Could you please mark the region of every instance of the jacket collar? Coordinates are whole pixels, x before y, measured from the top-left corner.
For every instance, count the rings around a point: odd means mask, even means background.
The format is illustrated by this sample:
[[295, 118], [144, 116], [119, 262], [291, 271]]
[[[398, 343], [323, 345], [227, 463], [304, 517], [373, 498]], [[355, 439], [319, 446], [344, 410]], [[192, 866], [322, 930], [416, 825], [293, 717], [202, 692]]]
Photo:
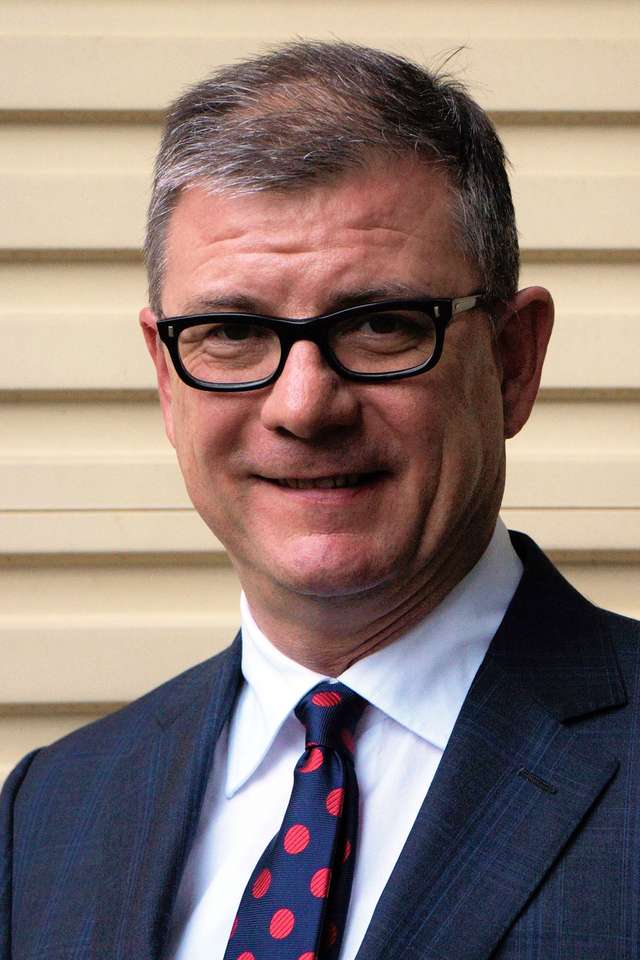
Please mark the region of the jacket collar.
[[512, 541], [523, 562], [524, 570], [522, 579], [503, 622], [490, 647], [488, 657], [496, 661], [540, 703], [561, 721], [568, 721], [596, 711], [623, 705], [628, 701], [603, 611], [591, 604], [569, 584], [530, 538], [521, 533], [511, 533]]

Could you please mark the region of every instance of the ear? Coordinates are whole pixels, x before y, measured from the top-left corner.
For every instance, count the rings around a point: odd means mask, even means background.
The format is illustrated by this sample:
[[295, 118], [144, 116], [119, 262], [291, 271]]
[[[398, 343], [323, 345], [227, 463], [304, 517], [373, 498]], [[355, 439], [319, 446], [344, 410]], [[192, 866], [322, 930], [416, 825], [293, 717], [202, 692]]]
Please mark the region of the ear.
[[500, 322], [500, 331], [496, 339], [497, 358], [502, 370], [502, 388], [504, 423], [504, 434], [507, 439], [517, 434], [527, 421], [537, 395], [544, 360], [553, 325], [554, 311], [553, 301], [549, 292], [541, 287], [530, 287], [521, 291], [509, 302]]
[[160, 400], [167, 437], [175, 448], [175, 436], [173, 414], [173, 388], [171, 371], [167, 358], [166, 351], [157, 333], [156, 316], [148, 306], [140, 311], [139, 320], [148, 350], [155, 366]]

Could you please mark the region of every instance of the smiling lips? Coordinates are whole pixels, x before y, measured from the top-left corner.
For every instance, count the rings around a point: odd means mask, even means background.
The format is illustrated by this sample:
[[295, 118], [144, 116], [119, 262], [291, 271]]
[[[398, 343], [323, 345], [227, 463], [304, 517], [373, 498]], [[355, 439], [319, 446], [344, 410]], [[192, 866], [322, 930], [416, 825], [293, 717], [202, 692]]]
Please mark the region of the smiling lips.
[[363, 473], [359, 474], [344, 474], [329, 476], [310, 478], [263, 478], [270, 479], [279, 486], [287, 488], [304, 490], [311, 489], [329, 489], [351, 487], [355, 487], [372, 479], [375, 475], [371, 473]]

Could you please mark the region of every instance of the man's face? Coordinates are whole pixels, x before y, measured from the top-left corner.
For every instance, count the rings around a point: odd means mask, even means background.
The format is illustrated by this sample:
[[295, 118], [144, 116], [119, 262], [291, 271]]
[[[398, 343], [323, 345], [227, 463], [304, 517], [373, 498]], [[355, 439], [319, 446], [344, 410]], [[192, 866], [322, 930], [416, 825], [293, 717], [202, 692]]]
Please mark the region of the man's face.
[[[448, 565], [493, 527], [503, 487], [503, 406], [500, 365], [487, 317], [480, 309], [460, 316], [449, 326], [440, 363], [426, 374], [387, 384], [359, 384], [343, 380], [325, 364], [314, 343], [295, 343], [280, 379], [270, 387], [246, 393], [218, 394], [198, 391], [180, 382], [155, 338], [153, 315], [146, 309], [141, 318], [158, 371], [165, 422], [195, 508], [227, 548], [248, 594], [336, 596], [417, 590], [437, 565]], [[397, 161], [386, 169], [352, 172], [332, 185], [232, 198], [196, 188], [184, 192], [169, 224], [163, 306], [165, 316], [233, 310], [297, 318], [316, 315], [356, 302], [399, 296], [460, 297], [478, 291], [478, 278], [462, 254], [452, 228], [448, 187], [440, 171]], [[356, 478], [355, 486], [328, 486], [327, 478]]]

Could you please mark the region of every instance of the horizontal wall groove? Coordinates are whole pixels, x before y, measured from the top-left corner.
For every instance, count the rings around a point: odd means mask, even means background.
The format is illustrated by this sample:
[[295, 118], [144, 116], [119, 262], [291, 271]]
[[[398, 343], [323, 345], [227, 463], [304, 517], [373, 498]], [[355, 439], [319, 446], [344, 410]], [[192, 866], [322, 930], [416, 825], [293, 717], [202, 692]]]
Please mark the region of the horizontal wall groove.
[[[0, 390], [0, 403], [21, 403], [25, 404], [48, 402], [54, 403], [61, 402], [79, 405], [98, 402], [111, 403], [129, 402], [139, 404], [158, 403], [157, 392], [153, 387], [148, 389], [112, 390], [52, 390], [48, 389], [12, 390]], [[549, 388], [541, 387], [537, 402], [571, 401], [582, 402], [605, 401], [613, 404], [623, 401], [640, 401], [640, 384], [637, 389], [632, 387], [618, 388], [589, 388], [557, 387]]]
[[0, 717], [41, 717], [66, 715], [70, 714], [79, 717], [86, 717], [87, 721], [113, 712], [127, 705], [127, 701], [102, 702], [98, 701], [90, 702], [62, 702], [58, 701], [26, 702], [11, 703], [0, 702]]
[[[24, 263], [37, 262], [66, 264], [70, 262], [89, 263], [93, 262], [97, 264], [115, 262], [122, 262], [140, 264], [144, 263], [141, 246], [132, 247], [107, 249], [74, 247], [66, 248], [0, 248], [0, 263]], [[638, 247], [619, 249], [585, 247], [581, 248], [561, 248], [547, 247], [543, 249], [521, 245], [520, 254], [522, 263], [566, 263], [595, 264], [603, 262], [634, 266], [640, 262], [640, 237], [638, 237]]]
[[[157, 390], [153, 388], [147, 389], [111, 390], [0, 390], [0, 404], [40, 405], [62, 403], [66, 405], [71, 403], [80, 407], [97, 403], [115, 406], [124, 403], [134, 403], [142, 406], [150, 404], [159, 411], [159, 403]], [[640, 385], [636, 388], [579, 388], [567, 387], [541, 388], [536, 403], [568, 402], [585, 403], [602, 402], [614, 405], [620, 402], [640, 402]]]
[[608, 506], [604, 507], [598, 506], [547, 506], [543, 505], [537, 506], [528, 506], [524, 507], [515, 504], [504, 508], [507, 511], [511, 510], [516, 511], [525, 510], [530, 514], [538, 513], [551, 514], [555, 513], [568, 514], [574, 513], [581, 514], [605, 514], [608, 512], [614, 513], [618, 515], [627, 513], [631, 516], [640, 518], [640, 510], [634, 506], [628, 507]]
[[58, 262], [62, 265], [71, 262], [92, 263], [103, 263], [122, 262], [139, 264], [143, 263], [142, 247], [138, 246], [111, 248], [83, 248], [79, 247], [59, 248], [0, 248], [0, 263], [20, 263], [41, 262], [54, 263]]
[[[139, 507], [121, 508], [114, 509], [108, 505], [103, 508], [80, 508], [10, 509], [0, 509], [0, 522], [3, 517], [10, 516], [28, 518], [32, 516], [60, 516], [68, 514], [80, 516], [86, 515], [93, 516], [105, 513], [115, 516], [124, 516], [131, 515], [138, 516], [142, 513], [149, 515], [157, 514], [193, 516], [197, 515], [195, 509], [186, 507], [165, 507], [151, 508], [143, 510]], [[560, 512], [605, 512], [609, 510], [617, 513], [627, 511], [632, 514], [639, 513], [639, 508], [635, 506], [624, 507], [616, 506], [549, 506], [543, 505], [522, 507], [514, 504], [507, 509], [525, 509], [529, 511]]]
[[[120, 110], [108, 109], [40, 109], [2, 108], [0, 112], [0, 123], [53, 125], [62, 123], [89, 124], [162, 125], [166, 116], [166, 109], [124, 109]], [[521, 109], [516, 111], [506, 110], [487, 111], [495, 125], [506, 124], [520, 126], [536, 125], [545, 127], [564, 126], [595, 126], [599, 127], [640, 124], [640, 110], [612, 110], [606, 111]]]
[[[83, 571], [89, 568], [96, 570], [116, 568], [120, 571], [149, 567], [170, 569], [179, 564], [181, 569], [186, 567], [233, 570], [231, 563], [225, 551], [206, 553], [170, 552], [163, 553], [102, 553], [88, 554], [76, 553], [72, 555], [55, 553], [7, 554], [0, 555], [0, 571], [25, 571], [61, 569], [72, 575], [74, 571]], [[640, 543], [637, 549], [578, 549], [550, 549], [546, 552], [555, 564], [569, 563], [587, 566], [610, 563], [623, 565], [640, 564]]]
[[56, 403], [60, 402], [78, 404], [101, 402], [108, 403], [116, 403], [127, 402], [143, 404], [151, 402], [158, 402], [157, 392], [154, 388], [100, 390], [84, 389], [64, 389], [58, 390], [46, 389], [40, 390], [36, 389], [22, 390], [18, 388], [14, 390], [0, 390], [0, 403], [22, 403], [26, 404], [47, 402]]
[[640, 235], [638, 241], [638, 247], [619, 249], [597, 248], [557, 248], [545, 247], [544, 249], [521, 246], [520, 253], [522, 263], [547, 263], [551, 264], [562, 263], [570, 264], [575, 263], [587, 264], [610, 263], [633, 266], [640, 262]]
[[[54, 568], [67, 571], [69, 575], [88, 568], [97, 570], [116, 566], [119, 571], [150, 566], [169, 569], [179, 564], [181, 569], [186, 567], [233, 570], [231, 563], [224, 551], [207, 553], [171, 552], [166, 553], [104, 553], [88, 554], [76, 553], [72, 555], [55, 553], [29, 554], [3, 554], [0, 558], [0, 572], [10, 570], [14, 571], [53, 570]], [[589, 566], [599, 563], [626, 565], [640, 564], [640, 544], [637, 549], [548, 549], [547, 554], [555, 564], [568, 563]]]
[[537, 403], [568, 402], [584, 403], [597, 402], [608, 402], [613, 405], [620, 402], [636, 402], [640, 400], [640, 383], [638, 388], [575, 388], [567, 387], [541, 388], [536, 401]]
[[538, 110], [533, 109], [514, 111], [488, 111], [492, 121], [497, 125], [533, 125], [545, 127], [564, 126], [595, 126], [604, 127], [608, 126], [640, 124], [640, 111], [636, 110], [584, 111], [552, 110]]
[[179, 564], [181, 570], [186, 567], [231, 570], [232, 566], [226, 552], [222, 550], [207, 552], [169, 551], [162, 553], [150, 551], [146, 553], [84, 553], [78, 552], [71, 554], [52, 553], [14, 554], [7, 553], [0, 556], [0, 571], [26, 572], [41, 569], [49, 570], [60, 569], [70, 574], [88, 569], [101, 570], [105, 568], [132, 569], [147, 567], [171, 568]]
[[[0, 524], [3, 517], [14, 516], [27, 518], [32, 517], [63, 517], [68, 514], [75, 517], [94, 516], [107, 513], [111, 516], [116, 517], [139, 516], [142, 512], [146, 515], [152, 515], [158, 513], [169, 516], [195, 516], [195, 509], [182, 506], [164, 506], [148, 508], [137, 506], [112, 508], [109, 504], [102, 507], [67, 507], [0, 509]], [[612, 509], [624, 509], [614, 507]]]
[[[163, 123], [166, 114], [166, 110], [143, 110], [57, 109], [44, 110], [40, 109], [5, 109], [0, 109], [0, 123], [25, 124], [38, 124], [42, 126], [65, 123], [82, 124], [113, 124], [150, 125], [157, 126]], [[623, 114], [625, 122], [629, 122], [628, 117], [634, 114]]]
[[570, 564], [585, 567], [590, 567], [596, 565], [609, 565], [622, 567], [640, 564], [640, 543], [637, 549], [622, 549], [618, 550], [590, 549], [581, 550], [561, 549], [551, 549], [546, 552], [549, 557], [556, 565]]
[[[157, 392], [154, 388], [123, 390], [116, 389], [112, 390], [60, 390], [38, 389], [22, 390], [18, 388], [11, 390], [0, 390], [0, 404], [39, 404], [44, 402], [74, 404], [78, 406], [99, 402], [107, 404], [126, 402], [140, 405], [159, 402]], [[536, 402], [572, 401], [585, 403], [594, 402], [609, 402], [613, 404], [620, 402], [635, 402], [640, 400], [640, 384], [639, 387], [608, 388], [541, 387]]]

